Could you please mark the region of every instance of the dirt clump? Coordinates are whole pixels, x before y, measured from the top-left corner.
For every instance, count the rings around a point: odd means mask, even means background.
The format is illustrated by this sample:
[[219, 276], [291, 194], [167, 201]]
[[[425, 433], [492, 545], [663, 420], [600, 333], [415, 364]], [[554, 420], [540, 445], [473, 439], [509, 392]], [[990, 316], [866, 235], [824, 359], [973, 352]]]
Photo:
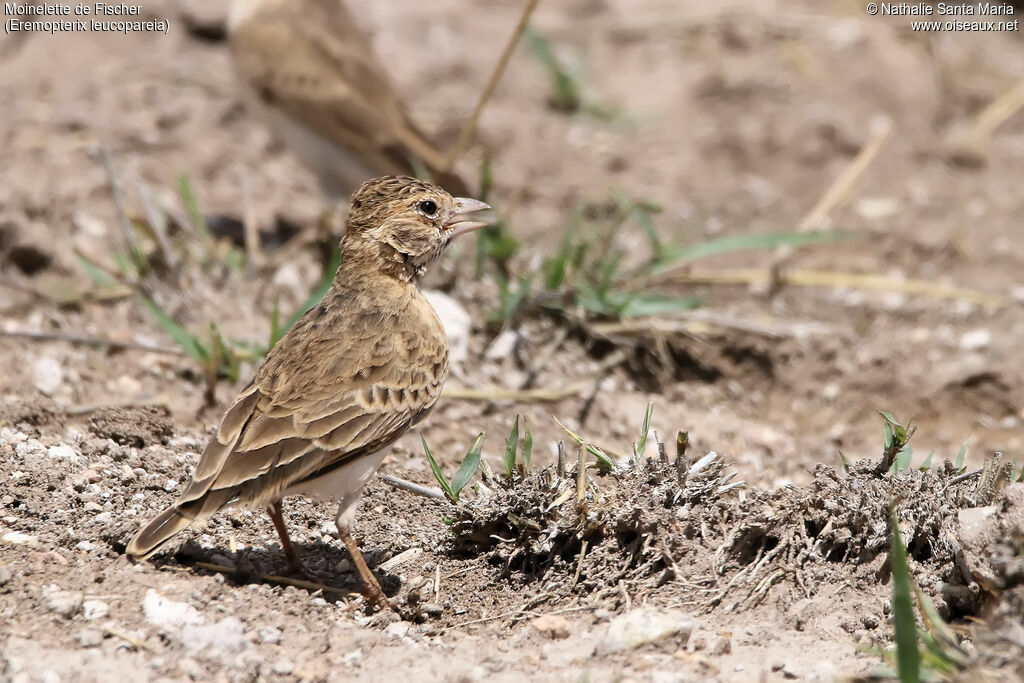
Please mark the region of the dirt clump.
[[140, 448], [152, 444], [166, 444], [173, 435], [173, 425], [167, 409], [161, 406], [143, 406], [125, 409], [103, 408], [95, 411], [88, 422], [89, 431], [99, 437], [110, 439], [120, 445]]

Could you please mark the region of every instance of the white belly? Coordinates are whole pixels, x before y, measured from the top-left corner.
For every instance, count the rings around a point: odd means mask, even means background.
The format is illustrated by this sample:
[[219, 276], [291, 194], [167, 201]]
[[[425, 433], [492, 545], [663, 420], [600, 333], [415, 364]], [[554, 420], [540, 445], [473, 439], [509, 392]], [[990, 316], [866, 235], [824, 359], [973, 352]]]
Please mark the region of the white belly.
[[282, 495], [301, 495], [320, 500], [343, 500], [360, 492], [373, 476], [387, 454], [387, 448], [376, 453], [360, 457], [355, 460], [320, 477], [300, 483], [285, 490]]
[[348, 464], [315, 479], [309, 480], [285, 490], [281, 496], [300, 495], [322, 500], [329, 499], [339, 500], [340, 504], [336, 520], [339, 527], [350, 528], [363, 488], [372, 478], [387, 454], [388, 449], [383, 449], [376, 453], [360, 457]]

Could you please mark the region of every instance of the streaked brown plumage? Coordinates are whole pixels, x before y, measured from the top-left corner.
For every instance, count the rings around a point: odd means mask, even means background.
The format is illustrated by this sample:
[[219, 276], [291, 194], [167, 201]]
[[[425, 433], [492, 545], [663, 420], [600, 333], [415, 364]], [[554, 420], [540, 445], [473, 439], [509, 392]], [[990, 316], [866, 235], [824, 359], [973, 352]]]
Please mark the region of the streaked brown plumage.
[[372, 601], [384, 600], [349, 531], [361, 491], [382, 461], [387, 447], [430, 412], [440, 393], [448, 368], [448, 342], [439, 319], [417, 286], [424, 269], [440, 255], [453, 236], [484, 226], [477, 212], [490, 207], [473, 199], [455, 198], [437, 186], [407, 177], [388, 176], [367, 182], [353, 195], [337, 273], [323, 301], [304, 315], [263, 360], [254, 379], [225, 414], [193, 474], [192, 482], [176, 503], [153, 520], [128, 543], [127, 554], [142, 559], [195, 520], [206, 518], [228, 505], [267, 508], [281, 536], [283, 547], [293, 565], [297, 560], [282, 521], [279, 502], [284, 495], [301, 494], [342, 500], [336, 520], [339, 534], [351, 553]]
[[407, 115], [386, 74], [375, 57], [370, 42], [340, 0], [234, 0], [229, 21], [229, 38], [232, 55], [251, 102], [265, 121], [318, 176], [325, 191], [336, 196], [345, 196], [367, 178], [387, 173], [417, 175], [417, 165], [430, 174], [433, 180], [455, 194], [468, 194], [466, 185], [458, 175], [448, 171], [444, 155], [420, 132]]

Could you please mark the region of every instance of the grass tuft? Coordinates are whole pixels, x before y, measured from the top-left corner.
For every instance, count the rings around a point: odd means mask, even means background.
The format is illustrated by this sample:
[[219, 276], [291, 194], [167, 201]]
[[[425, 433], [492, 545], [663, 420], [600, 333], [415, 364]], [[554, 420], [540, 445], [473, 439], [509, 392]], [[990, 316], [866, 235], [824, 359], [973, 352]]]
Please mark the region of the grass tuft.
[[899, 678], [902, 683], [918, 683], [921, 679], [921, 655], [918, 647], [916, 626], [910, 586], [911, 582], [906, 549], [901, 537], [895, 505], [890, 510], [891, 550], [890, 554], [893, 580], [893, 619], [896, 647], [896, 659]]
[[448, 500], [458, 506], [460, 499], [460, 493], [471, 480], [479, 465], [481, 456], [482, 445], [485, 437], [485, 433], [480, 433], [465, 455], [450, 484], [445, 478], [424, 437], [420, 437], [429, 465], [434, 476]]

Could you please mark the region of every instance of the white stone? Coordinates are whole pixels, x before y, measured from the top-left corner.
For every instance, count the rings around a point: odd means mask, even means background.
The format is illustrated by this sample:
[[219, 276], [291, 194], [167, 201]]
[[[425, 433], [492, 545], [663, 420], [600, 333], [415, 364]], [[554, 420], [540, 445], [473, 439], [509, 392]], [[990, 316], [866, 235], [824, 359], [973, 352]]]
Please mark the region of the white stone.
[[37, 460], [46, 454], [46, 448], [37, 440], [31, 438], [19, 443], [15, 447], [15, 453], [19, 458], [27, 460]]
[[899, 201], [891, 197], [869, 197], [863, 199], [856, 203], [855, 209], [860, 216], [867, 220], [879, 220], [891, 217], [899, 211]]
[[61, 460], [77, 461], [79, 456], [73, 448], [65, 444], [63, 444], [56, 446], [51, 446], [47, 451], [47, 455], [49, 458]]
[[681, 634], [684, 641], [688, 639], [694, 627], [694, 620], [690, 615], [678, 610], [661, 610], [650, 608], [640, 608], [620, 615], [611, 620], [606, 634], [597, 647], [598, 654], [605, 654], [632, 650], [643, 645], [656, 642], [665, 638]]
[[102, 644], [104, 636], [103, 631], [97, 628], [88, 627], [81, 630], [78, 637], [79, 644], [84, 648], [97, 647]]
[[962, 335], [960, 339], [960, 347], [965, 350], [970, 351], [975, 351], [983, 349], [989, 346], [992, 340], [992, 334], [989, 330], [981, 328], [973, 330]]
[[386, 633], [398, 639], [404, 638], [408, 634], [410, 627], [409, 622], [400, 621], [391, 623], [385, 628], [385, 633]]
[[83, 602], [83, 594], [79, 592], [58, 590], [44, 590], [44, 594], [46, 603], [51, 612], [67, 618], [72, 618], [82, 608]]
[[87, 620], [94, 620], [104, 618], [109, 615], [109, 606], [105, 602], [98, 600], [85, 600], [82, 605], [83, 616]]
[[234, 617], [227, 617], [213, 624], [196, 626], [183, 629], [181, 636], [182, 642], [186, 648], [194, 652], [201, 652], [207, 656], [213, 656], [223, 653], [241, 652], [249, 645], [242, 622]]
[[442, 292], [434, 290], [424, 290], [423, 294], [436, 312], [444, 327], [450, 346], [450, 360], [454, 363], [461, 363], [467, 359], [472, 320], [468, 312], [457, 300]]
[[54, 358], [47, 356], [43, 356], [34, 361], [32, 367], [34, 385], [40, 392], [47, 396], [51, 395], [59, 389], [64, 382], [64, 373], [61, 364]]
[[28, 436], [22, 432], [16, 431], [9, 428], [5, 427], [0, 429], [0, 442], [15, 444], [21, 443], [27, 440]]
[[38, 538], [19, 531], [11, 531], [0, 537], [0, 543], [11, 545], [33, 547], [37, 547], [39, 544]]
[[485, 357], [489, 360], [501, 360], [510, 356], [514, 349], [518, 339], [518, 334], [512, 330], [505, 330], [494, 339], [485, 352]]
[[201, 613], [193, 607], [185, 603], [172, 601], [164, 597], [154, 590], [150, 589], [146, 594], [143, 601], [143, 612], [147, 621], [152, 625], [163, 628], [179, 628], [185, 626], [193, 626], [203, 624], [205, 621]]
[[282, 631], [275, 627], [269, 626], [261, 629], [258, 634], [261, 641], [265, 643], [272, 644], [280, 643], [282, 636]]

